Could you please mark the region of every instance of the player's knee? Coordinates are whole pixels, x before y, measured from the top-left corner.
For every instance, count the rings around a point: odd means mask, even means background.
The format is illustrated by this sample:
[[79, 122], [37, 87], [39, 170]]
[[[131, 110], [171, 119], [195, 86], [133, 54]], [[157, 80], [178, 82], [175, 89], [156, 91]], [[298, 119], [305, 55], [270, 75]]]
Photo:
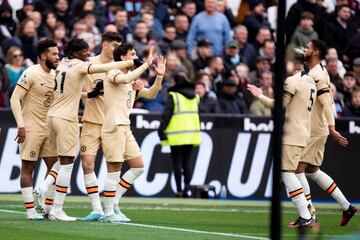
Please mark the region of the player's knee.
[[305, 171], [307, 174], [311, 174], [316, 173], [319, 169], [319, 167], [318, 166], [308, 165], [305, 170]]
[[94, 170], [94, 163], [90, 161], [82, 161], [82, 166], [84, 173], [86, 173], [93, 172]]

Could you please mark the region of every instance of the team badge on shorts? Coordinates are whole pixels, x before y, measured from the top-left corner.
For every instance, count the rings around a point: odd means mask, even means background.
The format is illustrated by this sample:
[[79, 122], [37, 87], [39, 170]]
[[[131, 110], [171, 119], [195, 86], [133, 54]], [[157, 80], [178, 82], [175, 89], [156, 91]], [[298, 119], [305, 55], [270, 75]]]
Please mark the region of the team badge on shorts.
[[80, 148], [81, 152], [85, 152], [87, 149], [88, 148], [87, 147], [85, 145], [81, 146], [81, 150]]
[[36, 152], [35, 151], [31, 151], [30, 153], [30, 157], [35, 157], [36, 156]]

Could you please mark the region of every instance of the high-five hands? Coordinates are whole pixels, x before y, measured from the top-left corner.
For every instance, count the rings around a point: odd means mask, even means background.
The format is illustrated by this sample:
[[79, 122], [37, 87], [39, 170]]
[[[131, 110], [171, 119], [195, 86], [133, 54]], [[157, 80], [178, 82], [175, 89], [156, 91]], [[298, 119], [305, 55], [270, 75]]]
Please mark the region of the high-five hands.
[[153, 66], [158, 75], [164, 75], [166, 70], [166, 59], [161, 55], [160, 54], [157, 58], [156, 65], [154, 63]]
[[146, 58], [146, 62], [150, 67], [152, 64], [154, 56], [155, 48], [154, 46], [151, 46], [149, 52], [148, 57]]

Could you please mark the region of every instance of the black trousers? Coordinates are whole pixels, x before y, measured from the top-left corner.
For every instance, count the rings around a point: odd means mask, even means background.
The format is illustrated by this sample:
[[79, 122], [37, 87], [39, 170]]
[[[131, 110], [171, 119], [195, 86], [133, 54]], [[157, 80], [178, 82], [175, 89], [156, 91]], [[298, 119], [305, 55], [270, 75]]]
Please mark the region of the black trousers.
[[177, 192], [182, 192], [181, 181], [181, 175], [183, 169], [185, 187], [183, 191], [187, 191], [189, 189], [190, 181], [192, 176], [192, 172], [191, 155], [194, 148], [194, 146], [192, 145], [181, 145], [179, 146], [171, 146], [171, 155], [173, 164], [173, 168], [176, 182]]

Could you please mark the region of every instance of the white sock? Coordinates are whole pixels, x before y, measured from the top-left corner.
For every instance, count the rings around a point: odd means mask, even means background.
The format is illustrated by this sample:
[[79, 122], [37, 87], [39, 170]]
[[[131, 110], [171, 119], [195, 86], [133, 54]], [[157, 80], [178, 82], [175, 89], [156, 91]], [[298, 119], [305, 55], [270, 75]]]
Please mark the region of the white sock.
[[107, 173], [107, 176], [104, 188], [104, 198], [105, 196], [104, 206], [105, 216], [109, 216], [114, 214], [114, 208], [113, 204], [114, 202], [114, 198], [116, 194], [116, 185], [119, 180], [120, 174], [120, 172], [113, 172], [111, 173]]
[[309, 184], [305, 175], [305, 173], [298, 173], [300, 174], [296, 174], [297, 179], [298, 179], [301, 184], [304, 191], [305, 197], [309, 204], [312, 205], [311, 196], [310, 188]]
[[56, 161], [58, 162], [55, 162], [51, 169], [49, 173], [46, 177], [45, 179], [40, 186], [40, 189], [41, 193], [46, 193], [48, 191], [49, 187], [53, 185], [55, 182], [58, 175], [58, 174], [60, 167], [60, 161]]
[[282, 172], [282, 179], [284, 183], [289, 191], [289, 194], [292, 201], [298, 209], [299, 214], [302, 218], [306, 219], [310, 219], [311, 217], [310, 213], [307, 207], [308, 203], [305, 198], [304, 191], [302, 188], [300, 183], [295, 174], [296, 173], [286, 172]]
[[350, 204], [345, 197], [332, 178], [325, 173], [319, 169], [319, 170], [314, 173], [307, 173], [306, 176], [313, 180], [328, 194], [333, 198], [334, 198], [344, 211], [345, 211], [349, 208]]
[[144, 171], [144, 169], [142, 168], [130, 168], [121, 178], [116, 187], [116, 196], [114, 200], [114, 204], [118, 204], [120, 199], [124, 194], [126, 191], [130, 189], [134, 182]]
[[66, 194], [67, 194], [68, 188], [70, 184], [71, 177], [73, 166], [75, 164], [68, 164], [66, 165], [61, 165], [56, 182], [56, 190], [54, 202], [53, 207], [53, 211], [62, 211], [62, 209], [64, 202]]
[[91, 200], [92, 207], [94, 212], [98, 213], [103, 214], [103, 212], [100, 200], [98, 188], [98, 183], [97, 178], [94, 171], [92, 173], [84, 175], [84, 181], [88, 196]]
[[32, 186], [30, 187], [21, 188], [21, 191], [24, 202], [24, 205], [27, 211], [27, 212], [34, 211], [36, 210], [34, 209], [35, 205], [33, 195], [33, 188]]
[[55, 186], [54, 184], [52, 185], [48, 188], [48, 190], [45, 195], [45, 210], [44, 208], [45, 213], [49, 213], [53, 205], [55, 194]]

